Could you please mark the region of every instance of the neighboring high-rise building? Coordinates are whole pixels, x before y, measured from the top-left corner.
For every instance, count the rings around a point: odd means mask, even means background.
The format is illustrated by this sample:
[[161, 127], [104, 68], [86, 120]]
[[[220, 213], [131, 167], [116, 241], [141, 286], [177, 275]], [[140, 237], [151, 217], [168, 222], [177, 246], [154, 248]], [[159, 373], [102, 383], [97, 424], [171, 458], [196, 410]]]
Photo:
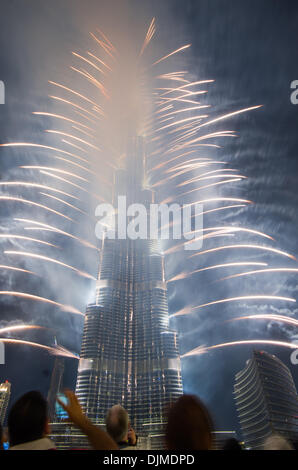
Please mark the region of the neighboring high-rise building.
[[5, 383], [0, 384], [0, 421], [1, 425], [3, 425], [6, 417], [6, 414], [10, 398], [11, 392], [11, 384], [7, 381], [3, 382]]
[[64, 369], [64, 359], [58, 356], [55, 360], [54, 365], [53, 371], [52, 373], [50, 386], [47, 399], [49, 412], [48, 411], [50, 421], [54, 421], [56, 416], [56, 400], [57, 394], [61, 391]]
[[[237, 436], [235, 431], [213, 431], [212, 434], [213, 441], [212, 446], [212, 450], [222, 450], [227, 441], [231, 439], [236, 439], [237, 441]], [[242, 443], [239, 444], [242, 445]]]
[[282, 435], [288, 439], [294, 441], [298, 441], [298, 397], [291, 373], [287, 367], [275, 356], [263, 351], [254, 351], [252, 358], [247, 361], [246, 366], [243, 370], [236, 374], [234, 389], [235, 400], [240, 423], [245, 444], [247, 448], [256, 449], [260, 449], [265, 439], [275, 433]]
[[[131, 424], [140, 434], [160, 433], [164, 426], [166, 409], [182, 392], [182, 386], [177, 334], [169, 329], [167, 290], [164, 271], [164, 260], [159, 241], [145, 239], [105, 239], [102, 244], [95, 302], [87, 306], [77, 379], [76, 392], [88, 416], [96, 423], [103, 424], [107, 410], [119, 402], [129, 413]], [[115, 180], [114, 202], [116, 206], [118, 196], [125, 196], [127, 207], [134, 203], [140, 203], [148, 209], [150, 204], [154, 202], [154, 192], [143, 187], [145, 158], [142, 138], [131, 139], [126, 161], [126, 167], [116, 171]]]

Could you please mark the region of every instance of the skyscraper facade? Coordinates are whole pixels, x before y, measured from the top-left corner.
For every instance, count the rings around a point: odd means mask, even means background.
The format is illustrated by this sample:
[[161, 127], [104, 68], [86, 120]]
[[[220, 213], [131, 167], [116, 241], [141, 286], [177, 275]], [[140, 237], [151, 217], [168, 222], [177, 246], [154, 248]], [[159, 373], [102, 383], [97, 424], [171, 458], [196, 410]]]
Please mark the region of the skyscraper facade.
[[[107, 410], [114, 405], [120, 403], [129, 413], [131, 425], [141, 434], [159, 434], [164, 429], [166, 408], [182, 394], [182, 385], [178, 341], [176, 332], [169, 329], [167, 290], [164, 268], [164, 260], [159, 240], [119, 238], [119, 233], [124, 231], [118, 224], [115, 239], [105, 237], [102, 242], [99, 272], [94, 303], [87, 305], [76, 387], [76, 393], [89, 418], [99, 424], [103, 424]], [[131, 204], [141, 204], [149, 210], [150, 204], [154, 202], [154, 193], [149, 189], [144, 188], [145, 164], [145, 154], [142, 138], [131, 138], [124, 167], [115, 172], [114, 206], [119, 196], [124, 197], [127, 207]], [[134, 223], [128, 215], [127, 223]]]
[[234, 393], [237, 410], [244, 440], [246, 447], [254, 449], [261, 449], [265, 439], [275, 433], [282, 435], [288, 439], [294, 441], [298, 441], [298, 397], [291, 373], [287, 367], [275, 356], [263, 351], [254, 351], [252, 358], [248, 360], [244, 369], [237, 374], [234, 387]]
[[57, 394], [61, 391], [62, 387], [63, 376], [64, 368], [64, 358], [60, 357], [56, 357], [55, 359], [53, 371], [52, 373], [50, 386], [47, 399], [48, 403], [48, 412], [50, 421], [54, 421], [56, 417], [56, 400]]
[[5, 383], [0, 384], [0, 421], [1, 425], [3, 425], [5, 420], [8, 406], [10, 398], [11, 392], [11, 384], [7, 381], [3, 382]]

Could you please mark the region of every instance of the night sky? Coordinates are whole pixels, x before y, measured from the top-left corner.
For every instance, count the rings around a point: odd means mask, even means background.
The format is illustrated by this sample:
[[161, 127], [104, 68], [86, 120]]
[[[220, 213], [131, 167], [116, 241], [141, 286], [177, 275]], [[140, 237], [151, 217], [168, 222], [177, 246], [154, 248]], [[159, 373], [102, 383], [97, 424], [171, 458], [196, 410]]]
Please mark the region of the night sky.
[[[57, 144], [57, 137], [43, 134], [43, 130], [53, 124], [50, 120], [32, 115], [33, 111], [52, 110], [48, 80], [67, 82], [70, 72], [66, 72], [73, 50], [84, 50], [90, 42], [88, 33], [99, 27], [106, 31], [133, 31], [137, 40], [143, 37], [152, 17], [156, 17], [157, 31], [151, 50], [157, 58], [182, 45], [191, 43], [192, 47], [178, 60], [186, 66], [193, 80], [214, 79], [201, 102], [211, 104], [213, 117], [251, 106], [264, 105], [259, 109], [216, 124], [211, 130], [234, 130], [238, 138], [219, 140], [220, 149], [208, 150], [209, 154], [237, 169], [248, 178], [226, 189], [218, 189], [217, 194], [250, 199], [254, 204], [231, 212], [215, 213], [204, 218], [204, 226], [237, 225], [264, 232], [276, 240], [272, 241], [241, 233], [226, 243], [257, 243], [298, 255], [297, 229], [298, 179], [297, 137], [298, 107], [291, 103], [291, 81], [298, 80], [297, 41], [298, 7], [292, 0], [206, 0], [125, 1], [120, 2], [64, 0], [40, 1], [3, 0], [1, 4], [0, 25], [0, 78], [6, 85], [6, 104], [0, 106], [0, 142], [37, 142], [52, 145]], [[199, 312], [173, 320], [171, 326], [180, 332], [181, 353], [186, 352], [202, 344], [209, 346], [230, 341], [250, 339], [272, 339], [291, 342], [298, 339], [295, 327], [267, 320], [232, 322], [225, 321], [244, 314], [277, 313], [294, 317], [298, 312], [296, 303], [260, 301], [249, 301], [210, 306]], [[232, 393], [235, 373], [243, 368], [252, 351], [253, 346], [237, 346], [183, 359], [182, 363], [185, 392], [198, 394], [210, 408], [218, 430], [239, 430]], [[171, 314], [189, 305], [198, 305], [227, 297], [263, 294], [297, 298], [297, 274], [285, 273], [257, 275], [217, 282], [220, 278], [240, 271], [212, 271], [193, 275], [186, 280], [169, 284], [169, 306]], [[38, 271], [39, 277], [0, 270], [1, 290], [16, 290], [33, 293], [84, 310], [93, 293], [94, 282], [49, 264], [7, 257], [2, 251], [12, 249], [40, 252], [37, 247], [20, 241], [0, 240], [1, 263]], [[0, 327], [24, 322], [44, 326], [47, 330], [14, 334], [10, 337], [30, 340], [53, 346], [55, 336], [59, 344], [79, 354], [83, 317], [64, 313], [44, 304], [1, 296]], [[0, 365], [0, 381], [7, 379], [12, 383], [12, 402], [29, 389], [38, 389], [47, 395], [54, 359], [46, 353], [23, 346], [6, 346], [6, 365]], [[245, 259], [264, 262], [273, 267], [298, 267], [296, 261], [270, 253], [244, 251], [215, 253], [190, 261], [184, 252], [166, 258], [167, 279], [182, 271], [191, 271], [196, 268]], [[36, 150], [1, 148], [0, 153], [0, 181], [24, 180], [37, 173], [20, 173], [19, 165], [47, 164], [50, 160], [38, 158]], [[98, 268], [98, 260], [92, 250], [60, 238], [59, 259], [95, 276]], [[36, 210], [0, 200], [1, 233], [22, 233], [22, 225], [12, 218], [35, 216]], [[290, 364], [290, 349], [265, 346], [265, 350], [277, 356], [289, 367], [298, 386], [298, 367]], [[34, 190], [0, 186], [1, 195], [11, 194], [30, 199], [33, 190], [37, 200], [42, 203], [49, 202]], [[75, 384], [77, 360], [66, 359], [64, 385], [72, 388]], [[96, 242], [91, 228], [78, 219], [77, 235]], [[39, 220], [57, 225], [57, 217], [40, 212]], [[219, 246], [224, 242], [214, 239], [205, 242], [203, 249]], [[49, 241], [47, 233], [32, 232], [23, 234]], [[41, 175], [38, 181], [47, 184], [48, 180]], [[63, 228], [71, 228], [66, 221]]]

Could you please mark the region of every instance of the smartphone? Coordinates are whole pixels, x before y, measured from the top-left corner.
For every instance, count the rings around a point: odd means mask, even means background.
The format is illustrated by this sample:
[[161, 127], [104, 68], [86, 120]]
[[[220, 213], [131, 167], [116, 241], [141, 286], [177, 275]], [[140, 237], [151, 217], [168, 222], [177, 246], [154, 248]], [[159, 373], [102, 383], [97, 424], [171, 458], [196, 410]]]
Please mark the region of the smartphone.
[[[69, 417], [67, 413], [61, 405], [56, 400], [55, 407], [56, 416], [61, 419], [65, 419]], [[57, 396], [63, 403], [67, 405], [68, 404], [68, 400], [66, 396], [64, 394], [60, 393], [58, 393]]]

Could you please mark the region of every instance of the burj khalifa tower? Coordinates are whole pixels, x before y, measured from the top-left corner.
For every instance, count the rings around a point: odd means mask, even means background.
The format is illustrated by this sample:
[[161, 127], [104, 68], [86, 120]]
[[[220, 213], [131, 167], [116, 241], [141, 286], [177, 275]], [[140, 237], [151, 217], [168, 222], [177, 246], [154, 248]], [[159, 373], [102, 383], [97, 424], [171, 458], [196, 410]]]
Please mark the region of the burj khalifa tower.
[[[161, 241], [157, 239], [103, 239], [99, 262], [99, 271], [94, 302], [87, 305], [76, 386], [76, 393], [87, 415], [94, 423], [103, 424], [108, 409], [116, 404], [120, 404], [128, 411], [132, 427], [142, 435], [157, 435], [163, 431], [168, 406], [182, 394], [182, 383], [177, 333], [169, 328], [167, 287]], [[145, 186], [146, 162], [144, 141], [142, 137], [130, 137], [126, 157], [122, 163], [122, 167], [116, 170], [114, 176], [114, 205], [119, 196], [126, 196], [127, 205], [135, 203], [141, 204], [147, 208], [154, 202], [154, 192]]]

